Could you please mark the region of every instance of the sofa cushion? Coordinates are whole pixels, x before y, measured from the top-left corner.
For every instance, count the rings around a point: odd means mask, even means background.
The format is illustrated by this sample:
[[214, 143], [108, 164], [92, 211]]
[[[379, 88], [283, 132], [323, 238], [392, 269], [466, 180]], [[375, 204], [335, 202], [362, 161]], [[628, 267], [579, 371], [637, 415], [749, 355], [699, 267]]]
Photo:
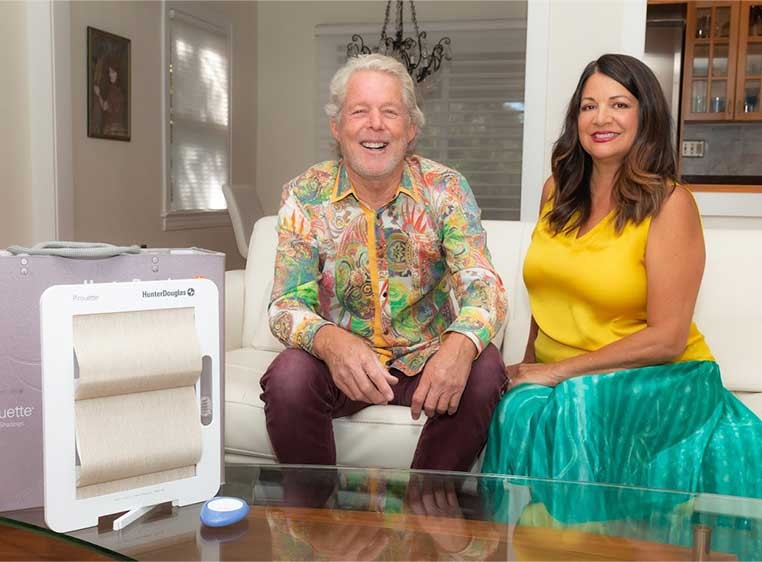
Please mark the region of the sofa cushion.
[[262, 312], [260, 321], [254, 323], [251, 338], [251, 345], [257, 349], [273, 352], [279, 352], [286, 348], [271, 332], [269, 324], [268, 306], [273, 283], [273, 279], [271, 277], [265, 286], [266, 290], [259, 298], [263, 301], [259, 304], [259, 308]]
[[242, 346], [272, 351], [279, 351], [284, 347], [270, 332], [267, 310], [272, 287], [275, 258], [277, 247], [277, 216], [268, 216], [260, 219], [255, 223], [249, 245], [249, 252], [245, 274], [245, 284], [244, 315], [242, 339]]
[[[424, 415], [418, 421], [411, 419], [410, 408], [398, 406], [371, 406], [353, 415], [336, 419], [333, 424], [337, 451], [337, 463], [341, 465], [368, 467], [408, 468], [422, 428], [425, 421]], [[259, 383], [261, 377], [277, 353], [249, 348], [231, 350], [226, 353], [225, 434], [225, 447], [227, 452], [267, 459], [275, 459], [267, 434], [263, 403], [260, 398], [261, 389]]]
[[528, 296], [523, 280], [523, 262], [534, 227], [534, 222], [484, 220], [482, 222], [487, 234], [487, 242], [494, 265], [504, 284], [508, 302], [508, 312], [504, 329], [500, 339], [503, 360], [509, 364], [518, 362], [524, 357], [531, 318]]
[[739, 392], [734, 392], [735, 396], [759, 417], [762, 419], [762, 392], [757, 393]]
[[225, 371], [225, 451], [246, 454], [258, 457], [274, 459], [266, 429], [263, 404], [260, 398], [261, 389], [259, 385], [259, 380], [277, 353], [244, 348], [226, 352]]
[[732, 391], [762, 392], [762, 376], [759, 365], [759, 334], [762, 327], [762, 292], [759, 287], [762, 274], [762, 230], [740, 230], [713, 228], [705, 230], [706, 248], [706, 267], [695, 311], [695, 318], [698, 328], [703, 333], [720, 367], [724, 385]]

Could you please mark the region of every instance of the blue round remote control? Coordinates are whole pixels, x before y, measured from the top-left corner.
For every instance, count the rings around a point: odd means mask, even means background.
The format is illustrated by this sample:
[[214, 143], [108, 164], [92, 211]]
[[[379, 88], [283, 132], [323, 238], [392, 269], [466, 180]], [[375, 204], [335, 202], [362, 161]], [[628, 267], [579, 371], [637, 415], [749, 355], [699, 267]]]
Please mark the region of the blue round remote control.
[[227, 497], [215, 497], [205, 503], [201, 509], [200, 518], [203, 524], [210, 527], [220, 527], [233, 524], [242, 520], [249, 513], [249, 507], [247, 503], [239, 498]]

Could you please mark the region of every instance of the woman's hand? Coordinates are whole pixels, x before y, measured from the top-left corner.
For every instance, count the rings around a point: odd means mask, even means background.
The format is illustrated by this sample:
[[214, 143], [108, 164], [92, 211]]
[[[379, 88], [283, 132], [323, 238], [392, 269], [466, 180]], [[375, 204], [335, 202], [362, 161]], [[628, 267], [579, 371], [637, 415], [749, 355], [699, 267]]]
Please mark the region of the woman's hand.
[[506, 366], [506, 375], [509, 380], [508, 385], [506, 390], [509, 390], [521, 384], [536, 384], [544, 386], [554, 387], [558, 384], [566, 379], [558, 363], [520, 363]]

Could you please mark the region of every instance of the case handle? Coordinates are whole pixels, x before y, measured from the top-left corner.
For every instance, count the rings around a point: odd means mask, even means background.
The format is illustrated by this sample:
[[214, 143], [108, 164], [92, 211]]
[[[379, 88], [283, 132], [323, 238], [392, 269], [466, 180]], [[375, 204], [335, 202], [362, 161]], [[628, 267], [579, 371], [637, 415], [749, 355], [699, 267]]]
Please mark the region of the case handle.
[[122, 254], [136, 254], [140, 253], [140, 247], [136, 245], [128, 246], [120, 246], [104, 243], [61, 241], [49, 241], [39, 243], [29, 248], [16, 245], [8, 247], [7, 251], [15, 255], [21, 254], [55, 256], [68, 258], [89, 259], [101, 259], [113, 257]]

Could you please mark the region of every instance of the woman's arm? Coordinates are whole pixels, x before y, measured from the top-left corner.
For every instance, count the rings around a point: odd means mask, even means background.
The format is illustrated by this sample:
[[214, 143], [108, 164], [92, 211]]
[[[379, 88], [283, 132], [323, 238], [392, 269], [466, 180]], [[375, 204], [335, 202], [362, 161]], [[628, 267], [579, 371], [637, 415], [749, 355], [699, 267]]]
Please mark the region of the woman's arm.
[[652, 220], [646, 250], [645, 262], [647, 279], [647, 326], [638, 332], [607, 345], [598, 350], [554, 363], [544, 364], [522, 364], [513, 383], [532, 382], [553, 386], [566, 379], [584, 374], [608, 372], [668, 362], [680, 356], [685, 349], [705, 262], [705, 252], [703, 236], [698, 210], [692, 196], [683, 188], [677, 188], [665, 202], [658, 216]]

